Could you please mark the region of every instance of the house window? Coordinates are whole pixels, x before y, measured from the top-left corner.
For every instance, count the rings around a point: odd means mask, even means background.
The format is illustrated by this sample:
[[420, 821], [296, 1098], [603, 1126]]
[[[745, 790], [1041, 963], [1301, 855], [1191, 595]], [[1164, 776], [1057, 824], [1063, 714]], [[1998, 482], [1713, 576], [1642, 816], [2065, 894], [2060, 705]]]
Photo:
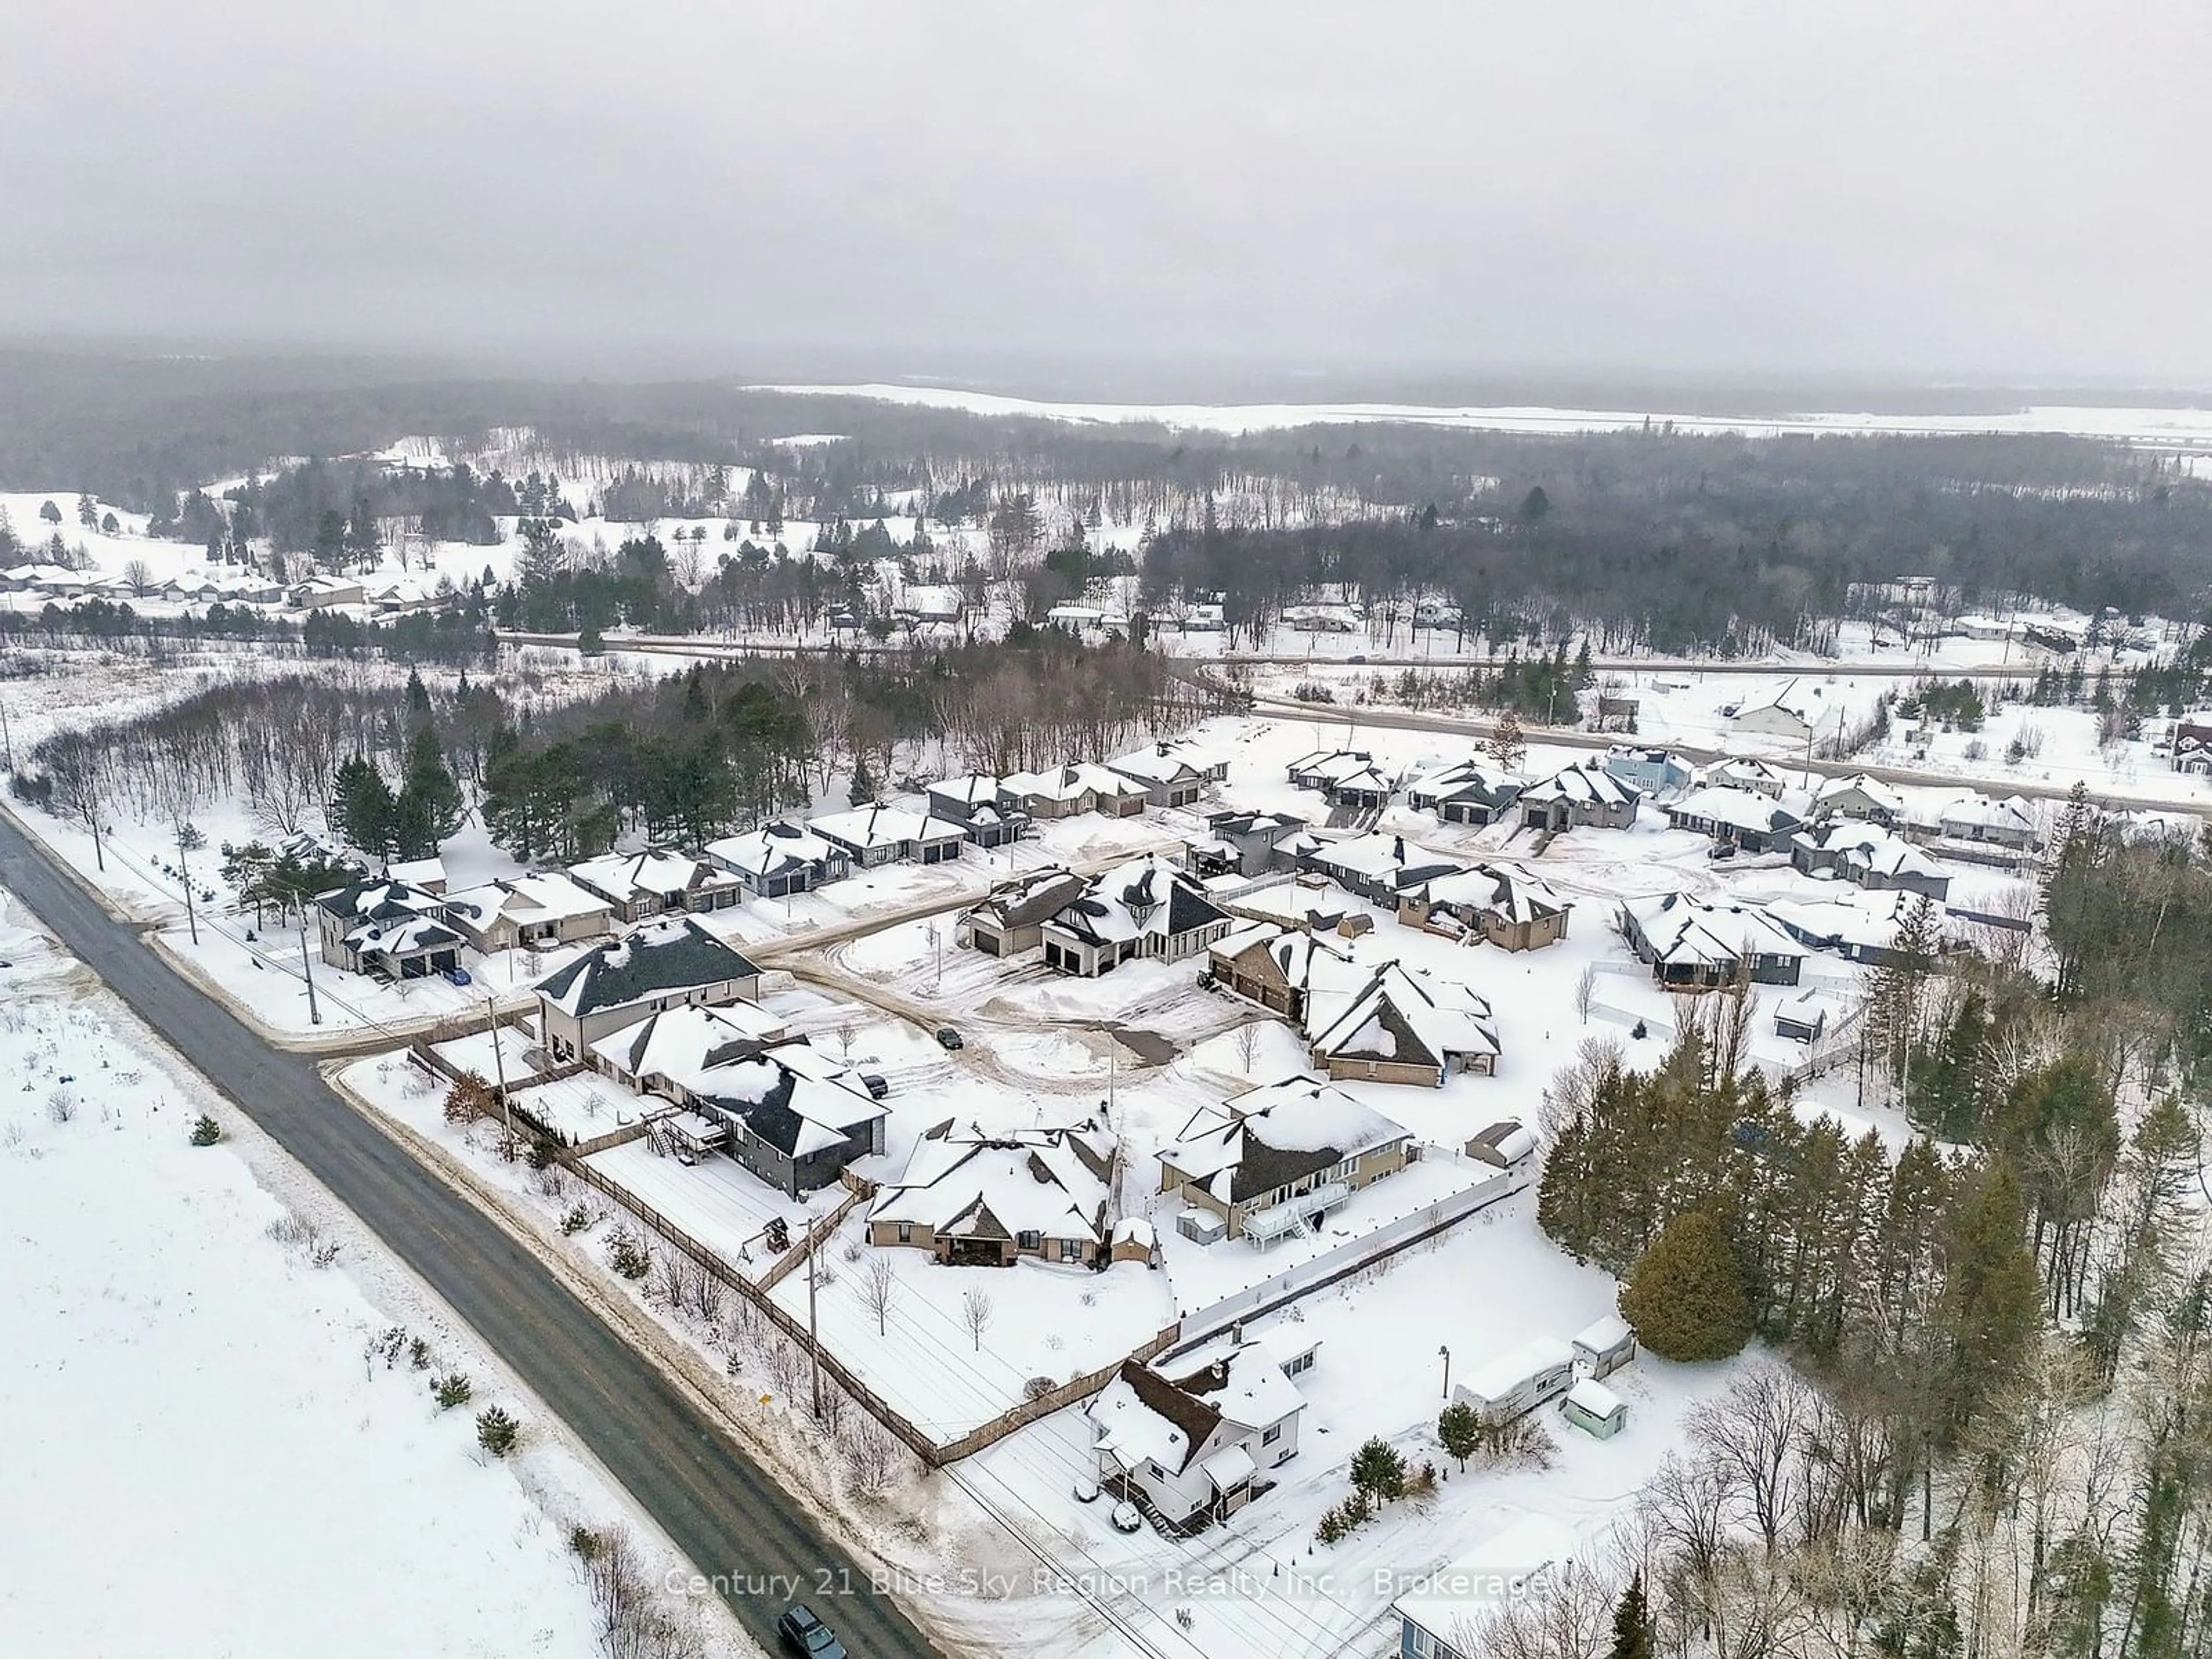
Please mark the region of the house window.
[[1042, 1248], [1042, 1234], [1035, 1231], [1024, 1231], [1018, 1233], [1017, 1239], [1018, 1248], [1026, 1251], [1036, 1251]]
[[1273, 1444], [1281, 1437], [1282, 1425], [1279, 1423], [1268, 1427], [1264, 1432], [1261, 1438], [1261, 1444], [1266, 1445]]
[[902, 1244], [910, 1244], [913, 1239], [913, 1224], [909, 1222], [900, 1222], [896, 1224], [896, 1243]]
[[1077, 1240], [1064, 1239], [1060, 1242], [1060, 1259], [1065, 1262], [1079, 1261], [1081, 1256], [1080, 1247]]

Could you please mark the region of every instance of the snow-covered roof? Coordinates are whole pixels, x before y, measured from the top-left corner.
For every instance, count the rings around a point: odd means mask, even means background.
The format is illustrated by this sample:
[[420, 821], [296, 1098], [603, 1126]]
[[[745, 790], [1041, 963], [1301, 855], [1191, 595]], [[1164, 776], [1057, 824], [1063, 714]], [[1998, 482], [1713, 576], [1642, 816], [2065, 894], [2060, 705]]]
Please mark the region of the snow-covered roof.
[[1765, 793], [1785, 785], [1784, 775], [1767, 762], [1753, 757], [1729, 757], [1708, 766], [1701, 773], [1701, 781], [1710, 787], [1744, 788]]
[[799, 868], [809, 868], [843, 854], [825, 840], [799, 825], [780, 821], [748, 832], [714, 841], [704, 849], [711, 858], [728, 868], [739, 871], [760, 879], [771, 878]]
[[993, 775], [969, 773], [945, 779], [927, 785], [927, 794], [971, 807], [986, 806], [995, 807], [1001, 780]]
[[1940, 931], [1948, 912], [1942, 904], [1900, 889], [1844, 889], [1833, 896], [1813, 901], [1777, 899], [1767, 907], [1773, 920], [1796, 939], [1814, 946], [1886, 949], [1893, 945], [1907, 915], [1923, 902], [1929, 903]]
[[1434, 878], [1426, 884], [1426, 894], [1432, 903], [1488, 912], [1510, 922], [1530, 921], [1567, 912], [1573, 905], [1524, 866], [1506, 863], [1484, 863], [1459, 872]]
[[1600, 1317], [1578, 1333], [1572, 1340], [1574, 1346], [1601, 1353], [1607, 1352], [1620, 1346], [1632, 1336], [1632, 1329], [1626, 1322], [1617, 1314], [1607, 1314]]
[[1162, 743], [1111, 758], [1105, 763], [1114, 771], [1152, 783], [1171, 784], [1205, 775], [1205, 766], [1171, 744]]
[[1529, 1379], [1548, 1370], [1573, 1364], [1572, 1349], [1567, 1341], [1556, 1337], [1538, 1337], [1472, 1369], [1463, 1383], [1468, 1392], [1489, 1401], [1506, 1397]]
[[640, 924], [622, 938], [596, 945], [553, 972], [536, 986], [537, 994], [553, 1006], [572, 1016], [631, 1005], [654, 996], [758, 977], [758, 969], [747, 958], [688, 916], [660, 917]]
[[1547, 805], [1555, 801], [1601, 807], [1613, 807], [1632, 804], [1638, 799], [1638, 792], [1604, 770], [1601, 763], [1590, 762], [1570, 766], [1523, 789], [1520, 799], [1533, 805]]
[[1907, 876], [1936, 879], [1942, 875], [1937, 866], [1910, 842], [1879, 825], [1853, 821], [1840, 821], [1814, 830], [1801, 831], [1794, 840], [1808, 848], [1849, 858], [1853, 864], [1871, 872], [1889, 878]]
[[1312, 1051], [1327, 1058], [1444, 1066], [1452, 1057], [1471, 1055], [1498, 1056], [1501, 1051], [1487, 1001], [1465, 986], [1413, 972], [1394, 962], [1383, 964], [1349, 998], [1319, 990], [1308, 994], [1305, 1026]]
[[[1132, 1358], [1085, 1408], [1097, 1435], [1097, 1445], [1129, 1469], [1150, 1462], [1179, 1475], [1225, 1423], [1248, 1437], [1259, 1434], [1301, 1411], [1304, 1402], [1273, 1350], [1261, 1341], [1231, 1342], [1224, 1350], [1148, 1367]], [[1234, 1489], [1255, 1474], [1249, 1454], [1232, 1458], [1226, 1454], [1241, 1450], [1234, 1442], [1206, 1456], [1201, 1467], [1218, 1490]]]
[[1823, 780], [1815, 791], [1816, 805], [1832, 809], [1838, 802], [1857, 796], [1876, 809], [1901, 817], [1906, 809], [1902, 794], [1889, 785], [1863, 773], [1844, 777], [1833, 777]]
[[1092, 1121], [1049, 1127], [996, 1131], [947, 1121], [926, 1133], [917, 1142], [906, 1169], [896, 1182], [884, 1185], [870, 1212], [871, 1221], [906, 1222], [929, 1226], [938, 1235], [1016, 1240], [1023, 1233], [1104, 1243], [1109, 1194], [1104, 1172], [1110, 1167], [1111, 1139], [1102, 1127]]
[[1313, 750], [1291, 763], [1286, 770], [1292, 780], [1310, 780], [1327, 783], [1370, 769], [1372, 757], [1369, 751], [1337, 749]]
[[523, 924], [556, 922], [609, 912], [609, 902], [560, 872], [501, 879], [445, 896], [448, 911], [470, 918], [481, 925], [501, 915]]
[[1808, 988], [1778, 1000], [1774, 1010], [1777, 1019], [1785, 1019], [1810, 1027], [1836, 1017], [1839, 1011], [1839, 1005], [1832, 996], [1818, 989]]
[[810, 821], [810, 827], [819, 836], [849, 847], [863, 849], [964, 838], [967, 830], [957, 821], [896, 807], [877, 805], [820, 817]]
[[1518, 793], [1523, 786], [1522, 779], [1475, 759], [1467, 759], [1416, 776], [1407, 786], [1408, 798], [1418, 804], [1426, 801], [1442, 802], [1473, 797], [1491, 804], [1501, 804]]
[[1401, 890], [1462, 871], [1467, 867], [1462, 860], [1410, 843], [1401, 836], [1376, 832], [1332, 842], [1317, 842], [1309, 855], [1329, 873], [1383, 883]]
[[386, 874], [393, 880], [428, 890], [434, 884], [441, 885], [447, 881], [447, 873], [441, 857], [434, 856], [424, 858], [386, 862]]
[[1566, 1395], [1566, 1403], [1601, 1420], [1610, 1419], [1624, 1408], [1624, 1403], [1620, 1396], [1604, 1383], [1594, 1378], [1584, 1377], [1576, 1382]]
[[1162, 855], [1152, 854], [1089, 878], [1082, 891], [1051, 916], [1050, 925], [1087, 940], [1108, 945], [1154, 936], [1173, 938], [1227, 921], [1226, 914], [1211, 902], [1196, 880]]
[[1255, 950], [1262, 951], [1287, 986], [1310, 992], [1316, 984], [1337, 986], [1348, 993], [1364, 975], [1349, 956], [1310, 930], [1258, 921], [1233, 932], [1210, 946], [1209, 956], [1231, 963]]
[[571, 866], [569, 873], [578, 882], [616, 902], [626, 902], [640, 895], [664, 896], [737, 885], [736, 877], [691, 856], [658, 849], [635, 854], [607, 854]]
[[2032, 836], [2036, 829], [2035, 811], [2026, 800], [2017, 795], [1998, 799], [1977, 793], [1962, 796], [1942, 807], [1937, 822], [1947, 833], [1956, 828], [1994, 829]]
[[1656, 963], [1678, 966], [1728, 967], [1747, 954], [1802, 957], [1803, 948], [1763, 908], [1744, 904], [1713, 905], [1678, 892], [1626, 901], [1622, 908], [1635, 921]]
[[1328, 1083], [1311, 1078], [1294, 1077], [1256, 1088], [1221, 1103], [1202, 1108], [1186, 1123], [1175, 1143], [1158, 1152], [1159, 1161], [1189, 1183], [1201, 1184], [1218, 1201], [1232, 1205], [1249, 1200], [1383, 1146], [1410, 1139], [1410, 1131]]
[[799, 1039], [778, 1043], [744, 1057], [717, 1060], [685, 1079], [684, 1086], [711, 1115], [737, 1120], [752, 1137], [793, 1158], [805, 1158], [843, 1145], [862, 1128], [888, 1115], [887, 1109], [873, 1099], [857, 1072]]
[[1059, 866], [1049, 866], [1018, 874], [994, 886], [989, 895], [973, 908], [969, 915], [986, 916], [1007, 927], [1028, 927], [1048, 919], [1083, 894], [1089, 880]]
[[685, 1005], [663, 1011], [636, 1024], [616, 1031], [590, 1045], [590, 1056], [640, 1080], [660, 1076], [689, 1090], [698, 1076], [720, 1061], [749, 1053], [785, 1036], [785, 1027], [781, 1018], [752, 1003], [738, 1000], [720, 1008]]
[[1799, 815], [1784, 809], [1773, 797], [1752, 788], [1717, 784], [1694, 790], [1663, 808], [1668, 817], [1679, 824], [1686, 822], [1709, 823], [1730, 830], [1770, 835], [1792, 830], [1803, 822]]
[[1146, 785], [1104, 767], [1084, 762], [1041, 771], [1013, 773], [1000, 780], [1000, 790], [1018, 799], [1036, 798], [1054, 800], [1071, 800], [1087, 794], [1121, 797], [1146, 793]]
[[1764, 712], [1778, 712], [1808, 727], [1814, 724], [1815, 711], [1800, 681], [1794, 678], [1786, 683], [1765, 701], [1741, 708], [1734, 718], [1740, 722]]

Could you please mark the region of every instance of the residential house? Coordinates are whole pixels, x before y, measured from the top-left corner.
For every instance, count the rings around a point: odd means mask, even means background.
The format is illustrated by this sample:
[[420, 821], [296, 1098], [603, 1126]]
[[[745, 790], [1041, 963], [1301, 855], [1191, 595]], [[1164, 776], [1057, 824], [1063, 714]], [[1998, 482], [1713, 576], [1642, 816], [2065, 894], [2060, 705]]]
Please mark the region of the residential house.
[[1577, 1541], [1571, 1528], [1547, 1517], [1528, 1516], [1487, 1541], [1480, 1550], [1436, 1571], [1415, 1575], [1392, 1603], [1391, 1611], [1400, 1618], [1398, 1659], [1484, 1659], [1471, 1641], [1505, 1599], [1529, 1595], [1531, 1586], [1571, 1568]]
[[1388, 805], [1397, 787], [1392, 777], [1371, 763], [1329, 778], [1322, 783], [1322, 795], [1330, 804], [1368, 811]]
[[1594, 729], [1601, 732], [1635, 732], [1640, 712], [1640, 698], [1600, 690], [1595, 696], [1593, 722]]
[[874, 1100], [858, 1073], [801, 1039], [717, 1060], [680, 1080], [684, 1105], [726, 1131], [726, 1149], [757, 1177], [793, 1199], [834, 1183], [853, 1161], [884, 1152], [886, 1109]]
[[1235, 874], [1252, 878], [1291, 866], [1292, 860], [1282, 844], [1307, 830], [1307, 820], [1287, 813], [1227, 811], [1207, 814], [1208, 841], [1191, 848], [1194, 872], [1202, 875]]
[[811, 819], [808, 827], [813, 833], [845, 852], [855, 869], [869, 869], [900, 861], [931, 865], [958, 860], [967, 838], [963, 823], [879, 804]]
[[1947, 839], [2017, 851], [2033, 851], [2039, 841], [2036, 813], [2026, 800], [2016, 795], [1997, 800], [1976, 793], [1961, 797], [1942, 809], [1937, 818], [1940, 834]]
[[1529, 1341], [1477, 1368], [1451, 1390], [1454, 1400], [1470, 1405], [1482, 1427], [1492, 1428], [1509, 1424], [1566, 1393], [1576, 1382], [1574, 1350], [1567, 1340], [1545, 1336]]
[[1174, 1144], [1160, 1151], [1161, 1190], [1220, 1218], [1229, 1236], [1263, 1245], [1301, 1229], [1310, 1230], [1359, 1189], [1399, 1171], [1419, 1156], [1411, 1132], [1328, 1083], [1309, 1078], [1290, 1078], [1200, 1109], [1185, 1125]]
[[1711, 905], [1680, 892], [1624, 902], [1619, 913], [1622, 931], [1637, 958], [1650, 966], [1657, 983], [1668, 990], [1703, 990], [1731, 984], [1741, 975], [1756, 983], [1796, 985], [1799, 981], [1805, 951], [1797, 940], [1763, 909], [1751, 905]]
[[1470, 759], [1418, 776], [1407, 787], [1407, 804], [1416, 810], [1434, 811], [1445, 823], [1483, 826], [1504, 817], [1522, 790], [1522, 781], [1495, 767]]
[[1286, 770], [1287, 780], [1293, 787], [1328, 793], [1337, 780], [1367, 771], [1372, 769], [1372, 756], [1369, 751], [1340, 750], [1314, 750], [1291, 763]]
[[2212, 719], [2199, 715], [2183, 718], [2174, 725], [2171, 742], [2170, 766], [2173, 771], [2195, 775], [2212, 775]]
[[586, 1059], [592, 1068], [635, 1092], [655, 1094], [679, 1104], [690, 1103], [690, 1080], [724, 1060], [750, 1056], [785, 1040], [789, 1035], [782, 1019], [755, 1004], [740, 1000], [716, 1007], [681, 1005], [649, 1015], [635, 1024], [620, 1028], [589, 1044]]
[[1056, 819], [1094, 811], [1108, 817], [1137, 816], [1144, 812], [1151, 794], [1146, 785], [1108, 769], [1088, 763], [1078, 763], [1046, 770], [1012, 774], [1000, 781], [1000, 801], [1002, 809], [1019, 811], [1034, 819]]
[[1583, 763], [1565, 769], [1522, 790], [1516, 804], [1525, 826], [1557, 831], [1576, 826], [1626, 830], [1636, 822], [1638, 792], [1595, 763]]
[[894, 616], [911, 624], [947, 624], [959, 622], [966, 609], [958, 589], [947, 586], [909, 585], [902, 589], [893, 606]]
[[1217, 985], [1297, 1024], [1304, 1022], [1310, 992], [1317, 975], [1324, 987], [1335, 983], [1349, 990], [1364, 982], [1366, 975], [1344, 951], [1309, 929], [1263, 922], [1240, 928], [1215, 942], [1208, 951], [1208, 970]]
[[1940, 902], [1947, 899], [1952, 878], [1910, 842], [1878, 823], [1841, 818], [1803, 831], [1792, 837], [1792, 864], [1810, 875], [1832, 872], [1863, 888], [1897, 890], [1923, 895]]
[[1617, 746], [1607, 750], [1601, 769], [1620, 782], [1643, 795], [1654, 796], [1688, 787], [1693, 778], [1690, 766], [1663, 748]]
[[1084, 1407], [1092, 1426], [1098, 1480], [1103, 1488], [1138, 1504], [1169, 1532], [1187, 1533], [1232, 1515], [1265, 1488], [1259, 1475], [1297, 1455], [1304, 1401], [1282, 1359], [1269, 1344], [1235, 1338], [1156, 1368], [1129, 1358], [1112, 1381]]
[[591, 947], [537, 984], [541, 1042], [557, 1063], [584, 1060], [592, 1044], [611, 1032], [682, 1004], [714, 1007], [758, 998], [760, 969], [689, 916], [665, 916], [639, 924], [623, 937]]
[[898, 1181], [884, 1185], [868, 1213], [868, 1235], [873, 1246], [921, 1248], [947, 1266], [1012, 1267], [1022, 1259], [1093, 1267], [1106, 1266], [1117, 1147], [1102, 1124], [1091, 1120], [1069, 1126], [992, 1131], [946, 1121], [923, 1133]]
[[957, 943], [993, 957], [1012, 957], [1042, 945], [1044, 923], [1081, 896], [1089, 885], [1086, 878], [1054, 866], [1020, 873], [996, 885], [985, 899], [963, 914], [955, 929]]
[[762, 898], [787, 897], [843, 878], [851, 872], [851, 858], [846, 849], [798, 824], [780, 820], [749, 832], [710, 842], [703, 851], [709, 860], [738, 877], [748, 890]]
[[[1565, 939], [1572, 904], [1522, 866], [1484, 862], [1465, 871], [1434, 878], [1408, 895], [1408, 901], [1425, 903], [1431, 913], [1441, 912], [1474, 932], [1486, 942], [1510, 952], [1542, 948]], [[1401, 905], [1401, 920], [1408, 916], [1404, 902]]]
[[[1777, 900], [1767, 905], [1767, 915], [1794, 939], [1808, 948], [1828, 951], [1848, 960], [1874, 966], [1886, 965], [1903, 959], [1897, 947], [1898, 937], [1912, 909], [1922, 904], [1934, 902], [1922, 895], [1895, 890], [1847, 890], [1838, 896], [1818, 901]], [[1939, 932], [1947, 915], [1940, 905], [1934, 909]]]
[[1905, 808], [1901, 794], [1893, 787], [1864, 774], [1824, 779], [1815, 791], [1813, 815], [1815, 823], [1837, 818], [1859, 820], [1893, 828], [1904, 820]]
[[319, 574], [295, 586], [289, 593], [293, 605], [307, 611], [364, 605], [366, 591], [358, 578]]
[[1780, 799], [1790, 787], [1785, 775], [1765, 761], [1753, 757], [1730, 757], [1704, 768], [1698, 781], [1703, 787], [1745, 790]]
[[1457, 874], [1468, 867], [1462, 860], [1407, 843], [1401, 836], [1372, 833], [1334, 842], [1316, 841], [1296, 859], [1300, 867], [1325, 876], [1344, 889], [1386, 908], [1395, 909], [1406, 896], [1443, 877]]
[[936, 818], [961, 824], [968, 842], [981, 848], [992, 848], [1018, 840], [1030, 826], [1026, 813], [1001, 805], [1000, 799], [1000, 779], [987, 774], [969, 774], [930, 784], [927, 790], [928, 812]]
[[1695, 790], [1662, 808], [1672, 827], [1707, 836], [1717, 842], [1730, 842], [1750, 853], [1763, 853], [1784, 848], [1805, 821], [1765, 793], [1734, 786], [1710, 786]]
[[1808, 743], [1820, 714], [1812, 693], [1796, 679], [1791, 679], [1769, 699], [1738, 708], [1729, 716], [1731, 729], [1737, 732], [1783, 738], [1798, 745]]
[[447, 925], [445, 898], [386, 878], [366, 879], [319, 895], [315, 900], [320, 956], [326, 965], [393, 981], [451, 975], [459, 969], [462, 937]]
[[1084, 890], [1042, 924], [1042, 942], [1046, 965], [1065, 973], [1091, 978], [1136, 957], [1176, 962], [1205, 950], [1231, 930], [1232, 919], [1207, 898], [1199, 881], [1158, 854], [1135, 860], [1090, 878]]
[[1152, 806], [1178, 809], [1196, 803], [1208, 779], [1206, 770], [1179, 745], [1163, 741], [1107, 761], [1107, 769], [1143, 785]]
[[1377, 968], [1364, 983], [1347, 992], [1334, 989], [1307, 998], [1304, 1024], [1311, 1062], [1332, 1079], [1439, 1087], [1450, 1073], [1492, 1076], [1501, 1051], [1488, 1001], [1464, 986], [1407, 970], [1395, 962]]
[[608, 854], [571, 866], [568, 875], [580, 886], [606, 901], [616, 916], [628, 924], [666, 913], [704, 914], [740, 904], [747, 885], [736, 873], [703, 860], [661, 849], [634, 854]]
[[445, 896], [449, 921], [478, 951], [486, 954], [513, 949], [556, 946], [600, 937], [612, 931], [613, 909], [608, 900], [560, 872], [501, 879]]

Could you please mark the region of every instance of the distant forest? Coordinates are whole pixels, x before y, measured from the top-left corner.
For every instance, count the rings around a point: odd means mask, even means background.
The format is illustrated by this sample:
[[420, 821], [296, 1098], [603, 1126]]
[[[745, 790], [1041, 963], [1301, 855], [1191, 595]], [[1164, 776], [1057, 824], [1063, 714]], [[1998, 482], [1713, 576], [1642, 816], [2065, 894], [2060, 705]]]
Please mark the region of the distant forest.
[[[1478, 433], [1410, 425], [1326, 426], [1237, 436], [979, 416], [847, 398], [784, 397], [711, 381], [630, 384], [447, 379], [359, 361], [145, 361], [0, 352], [0, 486], [76, 489], [191, 529], [205, 518], [185, 491], [281, 457], [301, 457], [249, 501], [251, 527], [288, 551], [342, 553], [365, 517], [408, 514], [441, 538], [489, 541], [495, 517], [557, 507], [522, 499], [527, 481], [441, 471], [392, 479], [337, 459], [421, 433], [466, 453], [495, 430], [527, 426], [545, 456], [608, 457], [695, 468], [696, 487], [640, 472], [593, 488], [611, 516], [869, 521], [911, 493], [936, 518], [978, 521], [1019, 495], [1059, 499], [1150, 521], [1143, 586], [1156, 606], [1224, 594], [1235, 624], [1264, 623], [1323, 581], [1376, 605], [1441, 594], [1498, 638], [1555, 632], [1571, 617], [1618, 646], [1753, 652], [1773, 641], [1813, 643], [1818, 625], [1845, 613], [1850, 585], [1911, 573], [1934, 575], [1976, 605], [2030, 599], [2199, 620], [2212, 587], [2212, 489], [2159, 453], [2062, 436], [1846, 436], [1761, 438], [1644, 431], [1573, 434]], [[1250, 497], [1258, 481], [1265, 510], [1213, 518], [1211, 502]], [[848, 442], [793, 447], [774, 441], [797, 432], [839, 432]]]

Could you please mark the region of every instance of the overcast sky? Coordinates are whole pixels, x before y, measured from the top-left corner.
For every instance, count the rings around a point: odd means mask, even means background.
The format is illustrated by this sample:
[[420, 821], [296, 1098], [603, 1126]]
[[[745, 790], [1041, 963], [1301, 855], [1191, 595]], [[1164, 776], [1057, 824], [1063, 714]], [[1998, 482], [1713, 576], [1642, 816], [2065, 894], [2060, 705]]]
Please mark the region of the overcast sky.
[[695, 344], [702, 370], [822, 347], [879, 375], [955, 368], [963, 353], [1210, 357], [1283, 368], [1358, 366], [2202, 380], [2211, 377], [2212, 6], [2139, 0], [2124, 4], [1546, 0], [1517, 4], [1210, 0], [906, 3], [422, 0], [58, 0], [15, 9], [0, 58], [0, 327], [430, 349]]

